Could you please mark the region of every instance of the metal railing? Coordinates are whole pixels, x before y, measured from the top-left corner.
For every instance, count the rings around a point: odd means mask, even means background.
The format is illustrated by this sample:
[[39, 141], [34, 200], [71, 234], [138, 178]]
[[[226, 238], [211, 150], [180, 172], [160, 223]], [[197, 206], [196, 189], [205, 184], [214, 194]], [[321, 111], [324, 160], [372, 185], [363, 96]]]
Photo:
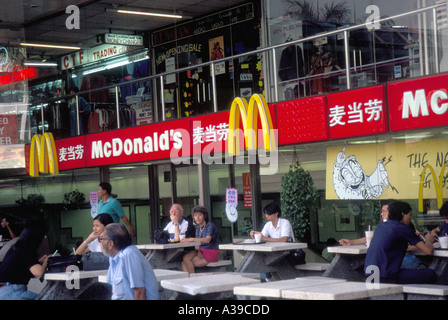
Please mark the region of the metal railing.
[[[149, 80], [153, 83], [151, 93], [154, 122], [166, 121], [165, 112], [166, 101], [164, 96], [165, 88], [165, 78], [173, 74], [177, 76], [182, 73], [201, 68], [210, 68], [211, 100], [211, 112], [218, 112], [217, 89], [217, 81], [215, 71], [215, 66], [220, 63], [233, 61], [255, 55], [263, 55], [267, 62], [268, 70], [263, 70], [265, 82], [265, 89], [269, 89], [266, 93], [266, 98], [269, 103], [280, 101], [279, 88], [282, 82], [278, 78], [278, 73], [276, 51], [292, 45], [300, 45], [324, 37], [329, 37], [341, 35], [344, 41], [344, 59], [345, 67], [340, 70], [331, 72], [324, 75], [308, 75], [302, 78], [295, 79], [297, 84], [303, 81], [310, 82], [317, 78], [325, 76], [329, 77], [342, 74], [347, 79], [343, 89], [349, 90], [353, 88], [352, 77], [353, 73], [371, 68], [376, 68], [380, 65], [399, 63], [402, 59], [391, 60], [351, 67], [350, 32], [364, 28], [370, 28], [373, 22], [360, 24], [309, 36], [305, 38], [260, 49], [215, 60], [177, 69], [173, 71], [165, 72], [143, 78], [135, 79], [122, 83], [80, 92], [75, 95], [67, 95], [61, 98], [49, 99], [36, 104], [41, 106], [42, 132], [45, 132], [44, 103], [53, 103], [63, 100], [67, 101], [76, 96], [77, 126], [77, 134], [80, 135], [79, 95], [88, 95], [95, 92], [113, 89], [115, 93], [116, 130], [122, 128], [123, 124], [120, 120], [120, 112], [119, 91], [121, 86], [127, 86], [136, 83]], [[433, 46], [429, 47], [426, 26], [422, 25], [422, 30], [417, 31], [424, 33], [424, 38], [426, 45], [422, 48], [424, 52], [420, 58], [421, 69], [425, 71], [420, 75], [427, 75], [440, 72], [439, 63], [439, 52], [437, 10], [448, 4], [440, 4], [377, 20], [376, 23], [382, 23], [410, 16], [431, 13], [433, 21], [431, 26], [433, 30], [431, 40]], [[433, 47], [432, 55], [428, 52]], [[152, 90], [158, 86], [160, 90]], [[431, 65], [431, 61], [436, 62]]]

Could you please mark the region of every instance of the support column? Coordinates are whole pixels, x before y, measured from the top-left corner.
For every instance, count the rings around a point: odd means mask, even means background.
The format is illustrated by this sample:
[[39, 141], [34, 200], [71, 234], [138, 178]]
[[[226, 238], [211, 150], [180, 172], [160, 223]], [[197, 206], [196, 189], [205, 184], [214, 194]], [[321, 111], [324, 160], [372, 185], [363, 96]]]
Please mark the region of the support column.
[[252, 204], [252, 218], [254, 231], [255, 230], [261, 231], [262, 227], [262, 219], [263, 215], [262, 210], [262, 195], [261, 188], [260, 169], [260, 165], [258, 160], [258, 156], [255, 164], [250, 164], [250, 172]]
[[203, 157], [198, 157], [198, 168], [199, 190], [199, 203], [200, 205], [205, 207], [210, 213], [211, 211], [210, 192], [209, 171], [209, 167], [208, 165], [203, 163], [202, 158]]
[[152, 238], [156, 230], [160, 229], [160, 209], [159, 198], [160, 200], [159, 192], [158, 169], [158, 165], [152, 165], [148, 167], [148, 171], [149, 193], [150, 215], [151, 227], [150, 234]]

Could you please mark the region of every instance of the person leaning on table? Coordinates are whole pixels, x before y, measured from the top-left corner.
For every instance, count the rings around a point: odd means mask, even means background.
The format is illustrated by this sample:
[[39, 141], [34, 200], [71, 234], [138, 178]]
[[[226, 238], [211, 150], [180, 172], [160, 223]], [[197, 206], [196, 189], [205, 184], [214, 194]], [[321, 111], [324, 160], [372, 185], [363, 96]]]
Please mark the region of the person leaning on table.
[[158, 286], [155, 274], [147, 259], [143, 255], [132, 243], [131, 238], [125, 226], [118, 223], [113, 223], [106, 226], [104, 232], [99, 238], [102, 248], [103, 254], [109, 257], [109, 267], [106, 279], [106, 282], [112, 285], [112, 300], [159, 300]]
[[45, 237], [44, 227], [37, 225], [27, 226], [21, 233], [17, 241], [7, 252], [0, 266], [0, 300], [32, 300], [36, 298], [37, 294], [27, 290], [27, 284], [32, 277], [40, 277], [44, 274], [47, 267], [47, 261], [50, 256], [45, 255], [38, 259], [38, 250]]
[[76, 250], [75, 254], [81, 255], [90, 252], [102, 252], [101, 245], [98, 239], [100, 235], [104, 232], [105, 227], [109, 224], [113, 223], [113, 219], [110, 215], [106, 213], [102, 213], [97, 215], [93, 220], [93, 232], [88, 236], [86, 240], [82, 242]]
[[295, 241], [293, 232], [292, 227], [290, 223], [287, 219], [280, 218], [281, 214], [281, 208], [273, 202], [265, 206], [263, 210], [265, 214], [268, 221], [263, 228], [261, 232], [252, 230], [250, 233], [252, 239], [256, 233], [262, 233], [261, 241], [272, 242], [286, 242], [292, 239], [293, 243]]
[[[363, 238], [353, 239], [354, 240], [346, 239], [340, 239], [338, 243], [344, 246], [357, 245], [361, 245], [366, 244], [366, 237], [361, 237]], [[388, 208], [388, 204], [396, 200], [384, 200], [382, 201], [381, 202], [381, 212], [380, 214], [382, 222], [384, 222], [388, 220], [389, 213]]]
[[375, 231], [368, 250], [366, 256], [364, 269], [367, 277], [370, 276], [376, 272], [379, 277], [381, 283], [392, 283], [407, 284], [412, 283], [416, 284], [429, 283], [434, 283], [436, 279], [435, 271], [431, 269], [404, 269], [400, 267], [409, 245], [415, 246], [427, 255], [433, 254], [433, 249], [434, 235], [430, 233], [426, 234], [425, 239], [426, 243], [419, 238], [409, 226], [411, 222], [412, 210], [408, 203], [401, 201], [395, 201], [388, 204], [389, 220], [380, 224]]

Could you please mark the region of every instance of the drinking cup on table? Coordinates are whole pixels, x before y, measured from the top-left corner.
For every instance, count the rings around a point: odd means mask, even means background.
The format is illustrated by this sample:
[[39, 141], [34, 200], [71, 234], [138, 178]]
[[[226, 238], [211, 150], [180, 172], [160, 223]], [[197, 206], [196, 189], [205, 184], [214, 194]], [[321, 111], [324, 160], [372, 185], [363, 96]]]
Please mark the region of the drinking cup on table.
[[440, 245], [440, 248], [445, 249], [447, 249], [448, 247], [448, 237], [444, 236], [442, 237], [438, 237]]
[[369, 247], [372, 239], [373, 237], [374, 231], [367, 231], [365, 232], [366, 238], [366, 246]]
[[255, 241], [256, 243], [260, 243], [261, 241], [261, 233], [257, 233], [255, 234], [254, 235]]

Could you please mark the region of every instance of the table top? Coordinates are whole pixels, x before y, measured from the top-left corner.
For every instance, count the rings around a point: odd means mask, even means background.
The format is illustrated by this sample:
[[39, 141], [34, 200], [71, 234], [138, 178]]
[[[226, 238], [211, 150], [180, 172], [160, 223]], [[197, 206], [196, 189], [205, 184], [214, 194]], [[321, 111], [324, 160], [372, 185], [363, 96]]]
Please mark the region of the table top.
[[4, 246], [5, 244], [9, 242], [9, 240], [4, 240], [6, 241], [0, 241], [0, 248]]
[[257, 279], [254, 279], [232, 274], [214, 274], [212, 275], [208, 275], [186, 278], [170, 280], [162, 280], [161, 285], [163, 288], [192, 295], [213, 293], [218, 292], [232, 291], [235, 286], [252, 284], [261, 282]]
[[[61, 272], [57, 273], [45, 273], [44, 276], [44, 280], [52, 280], [61, 281], [72, 280], [74, 276], [75, 275], [71, 272]], [[107, 275], [107, 270], [93, 270], [85, 271], [81, 270], [80, 272], [79, 270], [79, 279], [95, 278], [103, 275]]]
[[155, 243], [151, 244], [142, 244], [136, 245], [137, 248], [141, 250], [157, 250], [176, 249], [181, 248], [194, 247], [201, 244], [198, 242], [188, 242], [184, 243], [178, 242], [174, 242], [176, 243], [160, 244]]
[[[446, 249], [435, 248], [434, 251], [433, 255], [428, 255], [431, 256], [439, 257], [446, 258], [444, 257], [448, 258], [448, 250]], [[422, 256], [426, 256], [426, 255], [423, 251], [419, 250], [407, 250], [408, 254], [418, 255]]]
[[307, 247], [307, 243], [293, 242], [295, 243], [289, 242], [266, 242], [262, 243], [250, 243], [228, 244], [223, 244], [219, 245], [219, 249], [224, 250], [237, 250], [248, 251], [269, 252], [287, 251], [289, 250], [302, 249]]
[[[152, 270], [154, 271], [157, 281], [159, 282], [162, 280], [171, 279], [175, 279], [188, 278], [189, 276], [188, 272], [172, 270], [164, 269], [156, 269]], [[99, 276], [98, 281], [101, 282], [106, 282], [106, 278], [107, 274]]]
[[340, 279], [325, 277], [303, 277], [294, 279], [277, 281], [268, 282], [262, 283], [243, 286], [239, 286], [234, 288], [234, 295], [243, 295], [260, 297], [277, 298], [281, 298], [283, 289], [284, 290], [297, 288], [301, 288], [317, 286], [325, 286], [329, 284], [335, 283], [346, 282], [346, 279]]
[[323, 286], [315, 285], [317, 286], [286, 289], [282, 291], [282, 298], [287, 299], [319, 300], [341, 300], [362, 299], [386, 295], [399, 294], [403, 292], [403, 285], [385, 284], [377, 284], [378, 288], [368, 288], [365, 282], [347, 282], [343, 283], [339, 282]]
[[331, 246], [327, 247], [328, 252], [331, 253], [350, 254], [358, 255], [367, 253], [368, 247], [364, 245], [352, 245], [348, 246]]

